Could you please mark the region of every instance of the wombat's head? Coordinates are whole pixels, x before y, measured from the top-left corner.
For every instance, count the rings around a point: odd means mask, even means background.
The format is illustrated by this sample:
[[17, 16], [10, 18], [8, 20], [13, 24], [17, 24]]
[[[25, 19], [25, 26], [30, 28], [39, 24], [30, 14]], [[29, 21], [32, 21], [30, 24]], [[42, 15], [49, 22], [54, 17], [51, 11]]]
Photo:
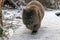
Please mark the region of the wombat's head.
[[30, 8], [31, 9], [25, 8], [27, 9], [23, 9], [23, 14], [22, 15], [23, 19], [23, 23], [26, 25], [33, 25], [36, 21], [36, 15], [37, 15], [35, 11], [36, 10], [34, 10]]

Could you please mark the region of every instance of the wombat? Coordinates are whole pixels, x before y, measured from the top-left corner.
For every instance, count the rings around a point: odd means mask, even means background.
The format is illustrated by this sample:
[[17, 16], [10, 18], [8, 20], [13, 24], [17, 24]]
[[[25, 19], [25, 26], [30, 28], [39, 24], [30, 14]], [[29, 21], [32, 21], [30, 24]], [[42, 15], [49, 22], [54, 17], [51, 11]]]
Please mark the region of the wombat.
[[41, 26], [41, 22], [44, 16], [44, 14], [43, 5], [39, 2], [35, 0], [36, 1], [33, 1], [29, 2], [23, 10], [22, 18], [23, 22], [26, 26], [28, 29], [32, 30], [32, 33], [36, 33], [40, 27]]

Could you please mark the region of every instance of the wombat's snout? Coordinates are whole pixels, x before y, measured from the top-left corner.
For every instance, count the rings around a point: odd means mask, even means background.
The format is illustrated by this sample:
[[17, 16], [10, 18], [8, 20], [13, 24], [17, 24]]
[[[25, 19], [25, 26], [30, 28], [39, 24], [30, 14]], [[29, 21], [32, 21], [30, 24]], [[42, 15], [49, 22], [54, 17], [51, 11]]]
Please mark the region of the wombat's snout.
[[25, 23], [28, 25], [34, 24], [33, 23], [34, 22], [32, 20]]

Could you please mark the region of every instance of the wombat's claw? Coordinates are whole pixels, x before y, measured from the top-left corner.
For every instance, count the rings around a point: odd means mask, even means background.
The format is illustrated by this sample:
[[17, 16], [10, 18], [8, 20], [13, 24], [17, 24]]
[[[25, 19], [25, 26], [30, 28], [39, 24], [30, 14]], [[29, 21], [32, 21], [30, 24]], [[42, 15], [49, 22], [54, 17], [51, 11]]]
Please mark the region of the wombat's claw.
[[32, 34], [36, 34], [38, 32], [36, 31], [32, 31]]

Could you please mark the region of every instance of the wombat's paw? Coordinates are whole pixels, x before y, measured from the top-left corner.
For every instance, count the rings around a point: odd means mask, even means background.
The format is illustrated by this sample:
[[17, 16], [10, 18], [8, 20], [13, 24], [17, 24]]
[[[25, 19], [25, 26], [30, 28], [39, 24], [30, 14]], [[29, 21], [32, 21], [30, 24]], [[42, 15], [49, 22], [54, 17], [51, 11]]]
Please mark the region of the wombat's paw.
[[32, 31], [32, 35], [35, 35], [37, 32], [38, 31]]

